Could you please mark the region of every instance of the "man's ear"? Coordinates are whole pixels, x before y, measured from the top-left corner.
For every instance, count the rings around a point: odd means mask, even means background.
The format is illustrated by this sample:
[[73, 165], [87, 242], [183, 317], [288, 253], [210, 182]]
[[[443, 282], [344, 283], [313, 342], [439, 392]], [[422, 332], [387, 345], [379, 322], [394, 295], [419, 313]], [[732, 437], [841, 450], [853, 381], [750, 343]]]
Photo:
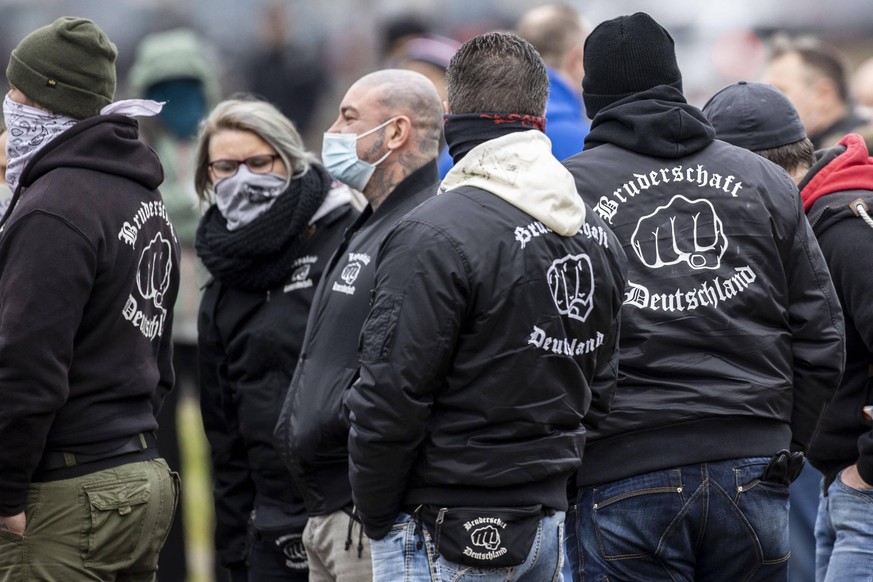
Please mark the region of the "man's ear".
[[402, 148], [411, 138], [413, 129], [411, 120], [406, 115], [401, 115], [396, 117], [393, 123], [387, 127], [385, 144], [387, 148], [394, 150]]

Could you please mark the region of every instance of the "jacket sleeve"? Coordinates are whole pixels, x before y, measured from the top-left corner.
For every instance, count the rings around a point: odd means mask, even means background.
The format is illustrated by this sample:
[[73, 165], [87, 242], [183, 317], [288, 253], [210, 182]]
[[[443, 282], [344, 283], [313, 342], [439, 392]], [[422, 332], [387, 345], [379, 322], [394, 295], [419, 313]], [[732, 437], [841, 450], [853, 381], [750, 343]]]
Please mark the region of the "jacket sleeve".
[[366, 534], [373, 539], [382, 539], [393, 524], [400, 510], [410, 471], [416, 459], [416, 451], [425, 436], [434, 396], [445, 376], [469, 297], [465, 264], [456, 247], [440, 232], [420, 223], [404, 221], [386, 239], [379, 253], [373, 302], [360, 336], [359, 351], [362, 374], [349, 392], [346, 402], [351, 427], [349, 434], [350, 476], [354, 500]]
[[248, 465], [246, 448], [239, 432], [237, 417], [226, 375], [226, 357], [223, 345], [213, 324], [212, 318], [217, 289], [214, 282], [204, 293], [198, 324], [198, 353], [200, 377], [200, 406], [206, 435], [210, 445], [213, 474], [213, 489], [216, 519], [215, 534], [216, 549], [221, 565], [232, 570], [245, 567], [248, 524], [254, 504], [255, 490]]
[[[605, 270], [612, 275], [613, 293], [611, 306], [614, 318], [610, 333], [604, 343], [604, 349], [594, 373], [591, 384], [592, 400], [588, 411], [582, 421], [587, 430], [597, 429], [610, 412], [618, 381], [619, 373], [621, 313], [627, 284], [627, 257], [619, 241], [604, 223], [603, 228], [609, 233], [607, 239], [611, 261]], [[594, 213], [586, 203], [586, 212]]]
[[590, 407], [583, 420], [586, 430], [593, 430], [598, 428], [610, 411], [617, 384], [619, 371], [619, 349], [620, 307], [606, 344], [610, 349], [604, 351], [602, 361], [598, 362], [598, 367], [592, 380], [591, 385], [592, 398]]
[[845, 335], [842, 311], [828, 268], [819, 245], [803, 212], [799, 196], [796, 196], [796, 225], [792, 248], [785, 259], [787, 264], [789, 303], [789, 323], [792, 335], [792, 349], [794, 361], [794, 389], [791, 424], [792, 434], [791, 449], [805, 451], [817, 429], [824, 410], [841, 380], [845, 361]]
[[14, 515], [24, 510], [26, 491], [34, 471], [39, 462], [56, 413], [63, 406], [69, 395], [68, 375], [72, 360], [75, 339], [81, 320], [84, 307], [89, 298], [97, 265], [97, 252], [88, 239], [59, 219], [48, 214], [34, 213], [6, 226], [0, 245], [0, 382], [0, 504], [0, 516]]

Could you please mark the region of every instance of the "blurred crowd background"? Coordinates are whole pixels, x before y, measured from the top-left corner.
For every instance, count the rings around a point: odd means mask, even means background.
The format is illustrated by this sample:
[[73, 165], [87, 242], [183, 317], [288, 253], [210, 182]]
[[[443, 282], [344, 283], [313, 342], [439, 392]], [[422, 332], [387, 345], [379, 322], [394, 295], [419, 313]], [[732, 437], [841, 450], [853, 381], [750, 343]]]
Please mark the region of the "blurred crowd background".
[[[484, 31], [514, 29], [520, 16], [544, 0], [239, 0], [0, 0], [0, 45], [5, 63], [10, 52], [25, 35], [63, 15], [93, 19], [119, 48], [117, 99], [148, 96], [183, 101], [188, 86], [159, 84], [186, 69], [204, 84], [208, 106], [237, 93], [252, 93], [272, 101], [297, 124], [310, 151], [320, 152], [322, 135], [336, 117], [339, 101], [352, 82], [368, 72], [385, 67], [404, 66], [431, 75], [437, 84], [457, 45]], [[759, 81], [766, 62], [768, 43], [777, 35], [799, 36], [812, 35], [836, 47], [845, 56], [850, 79], [873, 54], [873, 2], [869, 0], [617, 0], [563, 0], [581, 13], [589, 30], [602, 21], [638, 11], [646, 11], [673, 34], [687, 100], [700, 107], [720, 88], [740, 80]], [[199, 298], [194, 285], [176, 308], [180, 332], [175, 336], [181, 397], [168, 408], [160, 431], [170, 430], [166, 415], [175, 415], [179, 436], [162, 437], [161, 451], [174, 467], [182, 466], [184, 527], [178, 525], [161, 558], [161, 581], [211, 582], [221, 578], [212, 547], [212, 511], [207, 450], [197, 403], [196, 373], [193, 369], [196, 334], [195, 319], [178, 317], [180, 307], [195, 315]], [[190, 141], [203, 107], [186, 110], [170, 121], [176, 135], [164, 143], [146, 123], [144, 134], [160, 153], [168, 177], [162, 189], [167, 200], [185, 199], [172, 194], [175, 186], [190, 190]], [[865, 84], [851, 83], [855, 105], [873, 108], [873, 60], [869, 60]], [[188, 225], [174, 218], [178, 230], [192, 241], [199, 215], [190, 204]], [[193, 48], [202, 58], [181, 62]], [[147, 93], [151, 85], [169, 93]], [[172, 440], [179, 443], [178, 451], [170, 452]]]
[[[321, 134], [335, 117], [337, 104], [350, 83], [363, 74], [390, 63], [392, 42], [406, 34], [424, 31], [460, 42], [487, 30], [512, 29], [521, 13], [543, 2], [536, 0], [267, 0], [7, 0], [0, 0], [0, 22], [4, 23], [0, 47], [6, 55], [26, 33], [62, 15], [75, 15], [95, 20], [119, 47], [119, 78], [122, 82], [133, 62], [137, 44], [150, 33], [180, 27], [192, 28], [203, 40], [222, 96], [269, 87], [284, 93], [280, 106], [300, 125], [310, 149], [320, 151]], [[767, 41], [774, 33], [814, 34], [842, 49], [852, 67], [873, 55], [873, 4], [868, 0], [694, 0], [569, 0], [565, 3], [578, 9], [591, 27], [608, 18], [641, 10], [649, 13], [673, 34], [688, 101], [700, 106], [718, 89], [736, 80], [755, 80], [764, 65]], [[120, 82], [119, 99], [130, 87]]]

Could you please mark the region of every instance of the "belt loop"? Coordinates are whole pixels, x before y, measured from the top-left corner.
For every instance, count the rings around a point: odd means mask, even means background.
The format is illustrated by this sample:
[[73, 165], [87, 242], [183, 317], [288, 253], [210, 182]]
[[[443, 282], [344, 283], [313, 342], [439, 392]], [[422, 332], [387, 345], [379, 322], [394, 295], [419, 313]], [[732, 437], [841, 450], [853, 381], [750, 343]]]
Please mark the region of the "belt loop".
[[139, 438], [141, 445], [143, 449], [147, 449], [149, 448], [144, 433], [139, 433]]

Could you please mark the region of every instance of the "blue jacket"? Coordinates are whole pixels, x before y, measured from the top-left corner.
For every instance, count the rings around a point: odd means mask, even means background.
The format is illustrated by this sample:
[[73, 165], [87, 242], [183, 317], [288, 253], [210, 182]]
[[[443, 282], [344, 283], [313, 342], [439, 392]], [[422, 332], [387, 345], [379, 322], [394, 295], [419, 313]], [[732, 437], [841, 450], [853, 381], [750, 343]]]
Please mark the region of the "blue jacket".
[[589, 131], [589, 127], [582, 100], [580, 91], [575, 89], [559, 76], [555, 70], [548, 68], [548, 74], [550, 82], [550, 92], [546, 108], [546, 128], [545, 133], [552, 143], [552, 153], [559, 160], [563, 160], [582, 151], [584, 140]]

